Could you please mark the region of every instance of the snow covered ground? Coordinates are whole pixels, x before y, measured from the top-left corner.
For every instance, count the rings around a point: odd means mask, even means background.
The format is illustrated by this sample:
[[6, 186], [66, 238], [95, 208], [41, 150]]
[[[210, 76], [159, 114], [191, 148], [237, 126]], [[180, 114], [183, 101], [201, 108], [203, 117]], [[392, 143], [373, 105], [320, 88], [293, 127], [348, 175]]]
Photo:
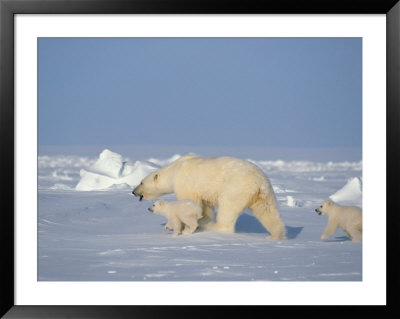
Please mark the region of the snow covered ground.
[[[267, 232], [247, 210], [238, 220], [235, 234], [203, 232], [173, 237], [162, 229], [166, 221], [162, 216], [152, 214], [147, 211], [154, 201], [140, 201], [131, 194], [132, 189], [147, 174], [179, 157], [174, 148], [152, 149], [116, 147], [102, 150], [94, 154], [79, 148], [48, 147], [39, 150], [38, 171], [38, 281], [362, 281], [362, 243], [353, 243], [340, 231], [324, 242], [319, 238], [327, 223], [327, 217], [317, 215], [314, 210], [321, 202], [330, 198], [340, 203], [362, 206], [362, 163], [356, 152], [344, 152], [339, 156], [335, 150], [315, 151], [281, 151], [272, 155], [266, 150], [240, 150], [235, 153], [230, 149], [206, 150], [191, 150], [200, 155], [233, 155], [252, 161], [262, 169], [270, 179], [275, 191], [283, 219], [286, 225], [288, 239], [284, 241], [266, 241]], [[172, 194], [163, 197], [170, 200], [175, 199]]]

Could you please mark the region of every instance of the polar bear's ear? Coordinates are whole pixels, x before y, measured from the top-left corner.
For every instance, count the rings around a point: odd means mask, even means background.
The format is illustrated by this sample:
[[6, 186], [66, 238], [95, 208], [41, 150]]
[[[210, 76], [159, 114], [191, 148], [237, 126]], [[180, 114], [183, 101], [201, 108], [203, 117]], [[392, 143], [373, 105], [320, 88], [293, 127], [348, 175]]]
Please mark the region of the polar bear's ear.
[[156, 181], [158, 179], [158, 175], [157, 173], [154, 177], [154, 181]]
[[333, 204], [333, 202], [331, 201], [329, 201], [327, 202], [328, 206], [332, 206]]

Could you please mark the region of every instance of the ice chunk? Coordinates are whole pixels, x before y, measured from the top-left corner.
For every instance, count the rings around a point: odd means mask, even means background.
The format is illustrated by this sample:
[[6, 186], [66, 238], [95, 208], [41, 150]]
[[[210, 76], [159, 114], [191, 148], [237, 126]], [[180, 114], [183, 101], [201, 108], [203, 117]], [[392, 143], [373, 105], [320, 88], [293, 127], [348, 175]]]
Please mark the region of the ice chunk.
[[118, 189], [117, 185], [124, 184], [133, 187], [139, 184], [142, 179], [154, 170], [160, 168], [155, 164], [142, 161], [137, 161], [133, 164], [130, 163], [119, 154], [110, 151], [106, 149], [107, 150], [102, 151], [97, 161], [91, 166], [85, 169], [80, 169], [80, 175], [81, 179], [74, 189], [81, 191], [101, 190], [109, 188]]
[[167, 165], [180, 158], [182, 156], [178, 154], [176, 154], [171, 157], [167, 159], [164, 160], [160, 159], [152, 158], [148, 159], [148, 161], [157, 165], [161, 167]]
[[114, 178], [118, 178], [120, 177], [126, 163], [123, 159], [121, 155], [113, 152], [105, 148], [101, 153], [98, 160], [88, 169], [92, 172], [100, 174]]
[[342, 188], [332, 195], [330, 197], [331, 200], [338, 203], [350, 202], [356, 204], [360, 204], [362, 199], [362, 181], [359, 177], [356, 177], [349, 179], [347, 183]]
[[302, 207], [307, 205], [308, 203], [307, 201], [296, 199], [292, 196], [286, 196], [286, 203], [288, 207]]

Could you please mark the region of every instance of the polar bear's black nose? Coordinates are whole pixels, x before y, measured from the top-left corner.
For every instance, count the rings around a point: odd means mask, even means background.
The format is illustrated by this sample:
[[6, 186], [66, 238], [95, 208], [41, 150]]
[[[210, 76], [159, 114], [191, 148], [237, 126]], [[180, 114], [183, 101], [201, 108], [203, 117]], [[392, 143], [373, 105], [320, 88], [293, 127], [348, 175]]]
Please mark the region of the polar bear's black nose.
[[139, 201], [142, 201], [143, 197], [143, 195], [138, 193], [136, 193], [136, 189], [135, 188], [132, 192], [133, 195], [135, 196], [139, 196]]
[[141, 196], [141, 194], [137, 193], [137, 186], [134, 190], [133, 188], [132, 194], [136, 196]]

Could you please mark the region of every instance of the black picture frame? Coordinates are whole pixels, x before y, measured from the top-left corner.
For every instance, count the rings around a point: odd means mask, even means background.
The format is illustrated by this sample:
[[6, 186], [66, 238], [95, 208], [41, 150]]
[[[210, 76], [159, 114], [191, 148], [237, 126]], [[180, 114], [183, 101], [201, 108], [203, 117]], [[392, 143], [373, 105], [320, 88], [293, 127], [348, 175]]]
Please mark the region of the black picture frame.
[[[176, 316], [204, 317], [213, 316], [248, 316], [255, 310], [269, 316], [280, 315], [313, 316], [313, 312], [324, 311], [324, 315], [352, 317], [366, 315], [393, 318], [399, 315], [396, 291], [400, 277], [396, 274], [399, 264], [395, 249], [400, 240], [395, 235], [398, 218], [398, 213], [393, 203], [396, 191], [395, 181], [399, 178], [397, 167], [399, 162], [400, 98], [400, 66], [399, 62], [400, 52], [400, 3], [396, 0], [306, 0], [224, 1], [198, 0], [187, 1], [181, 0], [0, 0], [0, 61], [0, 148], [2, 152], [0, 159], [0, 174], [3, 187], [1, 192], [2, 204], [0, 216], [2, 228], [0, 233], [2, 246], [0, 268], [0, 314], [6, 318], [153, 318]], [[387, 306], [336, 306], [322, 307], [294, 306], [285, 307], [271, 306], [266, 309], [257, 307], [185, 306], [173, 307], [165, 306], [21, 306], [14, 303], [14, 187], [15, 161], [14, 152], [14, 14], [45, 14], [53, 14], [202, 14], [385, 14], [387, 19], [387, 119], [387, 155], [387, 204]]]

